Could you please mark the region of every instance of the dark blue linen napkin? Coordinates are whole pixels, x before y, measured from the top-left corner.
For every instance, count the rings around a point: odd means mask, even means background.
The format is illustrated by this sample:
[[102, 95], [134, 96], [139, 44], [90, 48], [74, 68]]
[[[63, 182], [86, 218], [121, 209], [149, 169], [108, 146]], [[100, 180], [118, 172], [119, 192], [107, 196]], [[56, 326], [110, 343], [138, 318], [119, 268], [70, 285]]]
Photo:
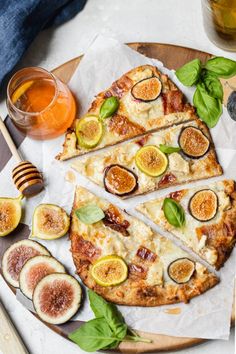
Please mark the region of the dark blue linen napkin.
[[0, 85], [7, 74], [12, 70], [24, 53], [30, 44], [40, 31], [45, 28], [54, 25], [58, 25], [72, 18], [76, 14], [83, 9], [83, 8], [87, 0], [0, 0]]

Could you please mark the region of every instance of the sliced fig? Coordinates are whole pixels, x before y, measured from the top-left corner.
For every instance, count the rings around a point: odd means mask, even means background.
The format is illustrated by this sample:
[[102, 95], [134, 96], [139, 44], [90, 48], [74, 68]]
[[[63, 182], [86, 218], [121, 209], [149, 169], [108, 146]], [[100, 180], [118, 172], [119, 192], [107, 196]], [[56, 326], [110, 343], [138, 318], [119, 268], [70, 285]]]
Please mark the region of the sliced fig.
[[150, 102], [156, 100], [159, 96], [161, 92], [162, 88], [162, 86], [161, 82], [157, 77], [153, 76], [154, 77], [147, 78], [142, 80], [138, 82], [132, 87], [131, 92], [132, 96], [136, 99], [145, 102]]
[[30, 299], [32, 299], [34, 289], [41, 279], [50, 274], [55, 273], [65, 273], [65, 267], [53, 257], [43, 255], [45, 256], [37, 256], [30, 259], [25, 263], [20, 273], [19, 280], [20, 289], [24, 295]]
[[69, 217], [63, 208], [53, 204], [41, 204], [35, 208], [33, 217], [32, 230], [32, 237], [42, 239], [51, 240], [59, 238], [65, 235], [69, 229], [70, 221]]
[[179, 136], [179, 145], [186, 156], [193, 158], [199, 158], [205, 155], [209, 150], [210, 146], [210, 142], [209, 140], [200, 129], [197, 128], [192, 126], [188, 126], [188, 127], [183, 128]]
[[86, 117], [80, 118], [76, 126], [76, 134], [78, 141], [79, 145], [86, 148], [92, 148], [96, 146], [100, 141], [102, 137], [103, 133], [103, 125], [101, 121], [100, 122], [99, 117], [92, 115], [87, 115]]
[[5, 252], [2, 259], [2, 270], [4, 278], [8, 281], [9, 284], [15, 287], [19, 287], [19, 277], [21, 270], [24, 265], [30, 258], [41, 255], [45, 255], [50, 256], [50, 254], [48, 250], [36, 241], [26, 239], [17, 242], [11, 245]]
[[75, 315], [79, 308], [81, 303], [82, 295], [81, 287], [78, 281], [73, 277], [67, 274], [59, 273], [53, 273], [55, 274], [50, 274], [43, 278], [37, 285], [33, 293], [33, 303], [36, 311], [39, 317], [44, 321], [51, 324], [61, 324], [66, 322], [70, 319]]
[[179, 284], [183, 284], [188, 282], [191, 278], [195, 270], [195, 263], [191, 260], [187, 258], [179, 258], [169, 264], [167, 271], [169, 276], [175, 283]]
[[0, 198], [0, 237], [5, 236], [12, 232], [18, 225], [20, 221], [22, 213], [21, 202], [22, 196], [17, 197], [19, 198]]
[[105, 189], [109, 192], [120, 196], [124, 196], [130, 194], [135, 191], [135, 190], [138, 186], [137, 176], [131, 171], [124, 167], [117, 164], [115, 164], [107, 167], [104, 174], [104, 183]]
[[135, 156], [135, 162], [138, 168], [144, 173], [149, 176], [154, 177], [160, 176], [162, 174], [166, 171], [168, 164], [168, 159], [166, 156], [157, 146], [153, 145], [146, 145], [148, 146], [144, 146], [138, 150]]
[[205, 189], [197, 192], [193, 195], [189, 202], [189, 211], [193, 218], [194, 218], [199, 221], [205, 222], [210, 220], [214, 218], [217, 212], [218, 208], [218, 198], [215, 192], [209, 189]]

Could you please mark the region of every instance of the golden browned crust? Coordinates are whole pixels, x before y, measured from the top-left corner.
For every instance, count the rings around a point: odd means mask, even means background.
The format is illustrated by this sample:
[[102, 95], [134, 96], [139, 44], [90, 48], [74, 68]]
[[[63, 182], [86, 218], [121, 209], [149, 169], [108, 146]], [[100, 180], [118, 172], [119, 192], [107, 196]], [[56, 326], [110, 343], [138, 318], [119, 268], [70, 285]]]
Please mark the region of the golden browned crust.
[[71, 239], [73, 260], [78, 274], [85, 285], [109, 301], [122, 305], [135, 306], [143, 306], [147, 307], [178, 303], [179, 302], [183, 302], [187, 303], [190, 299], [203, 293], [217, 284], [219, 279], [213, 274], [206, 274], [202, 279], [198, 277], [193, 277], [188, 284], [178, 285], [169, 285], [165, 287], [155, 286], [149, 286], [145, 284], [145, 280], [133, 280], [128, 278], [125, 282], [120, 285], [112, 287], [102, 287], [95, 282], [90, 274], [90, 270], [92, 265], [91, 261], [84, 260], [79, 249], [76, 246], [77, 239], [79, 235], [75, 233], [71, 233]]
[[156, 306], [181, 302], [187, 302], [192, 298], [203, 293], [218, 283], [218, 278], [213, 274], [209, 272], [204, 268], [202, 272], [196, 272], [189, 282], [181, 285], [172, 283], [165, 283], [161, 286], [156, 285], [151, 286], [147, 284], [144, 277], [135, 277], [130, 270], [130, 274], [125, 282], [117, 286], [109, 287], [104, 287], [97, 284], [91, 276], [91, 268], [93, 263], [101, 256], [102, 250], [97, 247], [90, 242], [79, 228], [74, 212], [81, 204], [80, 199], [81, 194], [88, 193], [85, 189], [79, 188], [76, 193], [72, 212], [72, 220], [70, 233], [71, 245], [71, 250], [75, 266], [78, 274], [85, 285], [99, 294], [107, 300], [121, 305], [138, 306]]
[[[214, 146], [209, 130], [205, 124], [198, 119], [194, 119], [194, 120], [165, 129], [151, 134], [147, 134], [142, 137], [132, 141], [126, 144], [115, 147], [107, 152], [101, 153], [93, 156], [89, 156], [81, 160], [78, 159], [73, 162], [72, 167], [80, 173], [84, 175], [102, 187], [104, 187], [103, 179], [105, 169], [114, 164], [118, 164], [130, 170], [135, 173], [138, 179], [138, 186], [133, 192], [120, 197], [124, 199], [143, 194], [177, 185], [183, 184], [198, 180], [205, 179], [221, 175], [223, 173], [222, 168], [218, 162], [217, 156], [215, 151]], [[210, 145], [208, 151], [204, 156], [198, 159], [185, 158], [189, 165], [189, 172], [181, 175], [177, 173], [168, 166], [164, 174], [155, 178], [148, 177], [142, 178], [143, 172], [139, 170], [139, 169], [135, 163], [135, 154], [137, 149], [133, 146], [142, 146], [150, 144], [149, 139], [151, 140], [151, 144], [155, 144], [155, 140], [157, 140], [163, 136], [168, 138], [172, 135], [176, 140], [182, 129], [189, 126], [192, 126], [201, 130], [210, 141]], [[101, 170], [96, 168], [98, 161], [100, 161]]]
[[[214, 184], [217, 192], [217, 184], [223, 185], [223, 187], [219, 189], [219, 192], [224, 192], [231, 202], [224, 209], [220, 210], [214, 222], [214, 218], [207, 222], [199, 222], [200, 226], [193, 228], [191, 232], [196, 235], [199, 242], [203, 236], [206, 240], [203, 250], [201, 249], [194, 248], [194, 246], [188, 245], [195, 252], [199, 254], [199, 256], [206, 260], [218, 270], [221, 268], [229, 257], [236, 243], [236, 197], [235, 182], [232, 180], [217, 181], [211, 185], [207, 186], [214, 191]], [[175, 233], [175, 231], [165, 218], [163, 212], [160, 216], [158, 213], [162, 205], [165, 196], [154, 200], [141, 204], [136, 208], [142, 213], [150, 218], [157, 224], [164, 228], [165, 230], [169, 231], [176, 237], [181, 239], [181, 235]], [[194, 189], [191, 193], [191, 189], [182, 189], [184, 190], [174, 191], [167, 196], [181, 203], [181, 200], [185, 198], [185, 196], [190, 194], [193, 195]], [[214, 256], [214, 261], [210, 262], [206, 255], [207, 250], [213, 251]], [[156, 212], [159, 216], [155, 218], [154, 214], [151, 214], [148, 208], [149, 203], [155, 208]], [[190, 233], [189, 229], [181, 232], [186, 236]], [[201, 190], [199, 186], [196, 191]], [[207, 187], [203, 186], [204, 190]]]
[[[135, 83], [140, 80], [136, 78], [139, 73], [143, 73], [146, 69], [150, 71], [150, 76], [156, 76], [162, 81], [162, 91], [161, 95], [163, 102], [164, 115], [160, 117], [150, 119], [147, 119], [146, 126], [139, 125], [138, 118], [136, 122], [130, 119], [128, 111], [122, 101], [116, 114], [110, 119], [105, 120], [104, 124], [106, 132], [100, 144], [92, 149], [83, 148], [78, 145], [75, 133], [74, 128], [78, 120], [77, 118], [72, 126], [65, 135], [65, 141], [63, 145], [63, 151], [55, 157], [59, 160], [65, 160], [75, 156], [82, 155], [91, 151], [100, 149], [106, 146], [110, 146], [133, 137], [141, 135], [148, 131], [163, 128], [179, 122], [190, 120], [194, 112], [194, 108], [189, 104], [185, 102], [185, 98], [181, 91], [176, 86], [168, 77], [167, 75], [160, 73], [155, 66], [145, 65], [134, 68], [125, 74], [112, 84], [110, 88], [98, 94], [88, 110], [87, 114], [93, 114], [98, 115], [101, 106], [104, 100], [105, 99], [111, 96], [115, 96], [121, 99], [127, 94]], [[177, 112], [182, 112], [189, 113], [182, 117], [176, 115], [169, 119], [164, 119], [165, 116]]]
[[231, 209], [223, 211], [220, 221], [217, 223], [208, 225], [204, 225], [196, 229], [197, 235], [207, 235], [207, 240], [206, 245], [215, 249], [217, 253], [217, 260], [215, 264], [216, 270], [220, 269], [229, 257], [233, 249], [236, 242], [236, 199], [235, 182], [232, 180], [224, 181], [225, 189], [226, 194], [228, 195], [231, 201]]

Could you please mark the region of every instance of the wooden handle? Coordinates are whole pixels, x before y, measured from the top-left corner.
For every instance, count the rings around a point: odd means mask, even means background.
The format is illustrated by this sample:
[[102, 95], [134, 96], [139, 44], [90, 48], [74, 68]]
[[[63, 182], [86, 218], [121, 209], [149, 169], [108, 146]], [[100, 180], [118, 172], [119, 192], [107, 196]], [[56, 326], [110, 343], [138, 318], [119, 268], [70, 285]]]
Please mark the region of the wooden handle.
[[1, 117], [0, 118], [0, 130], [11, 152], [17, 163], [18, 163], [22, 161], [22, 159], [11, 137]]
[[0, 352], [4, 353], [5, 354], [29, 354], [29, 353], [24, 344], [17, 331], [12, 323], [3, 306], [1, 302], [0, 303]]

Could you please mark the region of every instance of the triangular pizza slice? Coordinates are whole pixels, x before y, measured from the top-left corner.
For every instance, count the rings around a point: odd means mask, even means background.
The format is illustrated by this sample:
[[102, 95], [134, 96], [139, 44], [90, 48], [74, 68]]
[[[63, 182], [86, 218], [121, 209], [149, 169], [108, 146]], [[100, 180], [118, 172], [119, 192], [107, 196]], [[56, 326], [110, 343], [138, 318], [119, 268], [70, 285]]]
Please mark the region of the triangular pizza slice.
[[97, 150], [140, 135], [155, 129], [158, 129], [182, 122], [190, 120], [195, 116], [193, 107], [185, 101], [184, 95], [168, 77], [167, 75], [162, 73], [154, 66], [148, 65], [144, 65], [133, 69], [124, 75], [112, 84], [110, 88], [98, 94], [88, 110], [87, 114], [83, 117], [76, 119], [73, 126], [66, 134], [62, 152], [56, 158], [60, 160], [65, 160], [75, 156], [81, 155], [93, 150]]
[[150, 227], [146, 225], [141, 221], [131, 216], [109, 202], [96, 196], [82, 187], [77, 187], [76, 189], [72, 214], [72, 222], [70, 231], [71, 249], [75, 266], [78, 274], [86, 286], [95, 291], [109, 301], [119, 304], [141, 306], [155, 306], [180, 302], [187, 302], [192, 298], [203, 293], [218, 283], [218, 278], [176, 245], [169, 240], [152, 231]]
[[160, 131], [143, 136], [130, 142], [124, 143], [93, 155], [75, 159], [71, 166], [92, 181], [103, 187], [109, 192], [124, 198], [145, 193], [183, 183], [211, 177], [221, 175], [222, 171], [217, 159], [209, 131], [204, 123], [199, 120], [176, 125]]
[[165, 230], [170, 232], [209, 263], [217, 269], [221, 267], [230, 255], [236, 241], [236, 201], [235, 182], [232, 180], [223, 180], [204, 186], [199, 186], [189, 189], [175, 191], [166, 196], [149, 201], [139, 205], [137, 209]]

